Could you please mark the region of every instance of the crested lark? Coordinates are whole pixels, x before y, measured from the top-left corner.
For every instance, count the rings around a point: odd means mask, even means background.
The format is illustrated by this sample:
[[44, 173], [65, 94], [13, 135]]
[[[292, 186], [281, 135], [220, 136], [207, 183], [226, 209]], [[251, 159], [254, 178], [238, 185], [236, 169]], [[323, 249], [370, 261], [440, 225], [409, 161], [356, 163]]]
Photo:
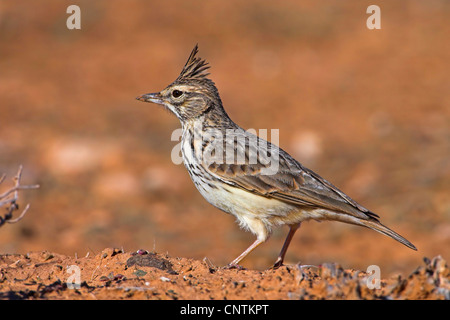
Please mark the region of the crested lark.
[[209, 67], [206, 61], [197, 57], [199, 47], [195, 46], [178, 78], [161, 92], [145, 94], [136, 98], [141, 101], [150, 102], [162, 105], [176, 115], [182, 126], [181, 151], [184, 164], [198, 190], [209, 203], [225, 212], [235, 216], [240, 226], [256, 235], [256, 241], [228, 265], [237, 267], [240, 261], [259, 245], [268, 239], [274, 226], [289, 225], [289, 232], [273, 268], [281, 266], [291, 240], [302, 221], [311, 219], [319, 221], [332, 220], [367, 227], [390, 237], [412, 249], [417, 250], [412, 243], [379, 222], [379, 216], [360, 205], [329, 182], [302, 165], [282, 149], [242, 129], [230, 119], [223, 107], [217, 88], [206, 72]]

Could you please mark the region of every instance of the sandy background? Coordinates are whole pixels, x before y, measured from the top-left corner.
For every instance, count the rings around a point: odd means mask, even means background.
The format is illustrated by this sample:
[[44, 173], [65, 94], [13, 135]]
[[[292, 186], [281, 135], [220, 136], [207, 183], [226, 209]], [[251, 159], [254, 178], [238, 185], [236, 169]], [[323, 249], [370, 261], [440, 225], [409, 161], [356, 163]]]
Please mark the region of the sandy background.
[[[99, 255], [104, 248], [118, 247], [130, 252], [142, 248], [180, 257], [202, 260], [205, 256], [216, 266], [226, 265], [254, 241], [254, 236], [239, 229], [234, 219], [209, 205], [196, 190], [183, 166], [171, 163], [170, 153], [176, 142], [170, 140], [172, 131], [180, 126], [177, 119], [157, 106], [135, 101], [137, 95], [160, 90], [176, 78], [194, 45], [199, 44], [201, 56], [211, 63], [211, 77], [216, 83], [228, 114], [244, 128], [279, 129], [281, 147], [365, 206], [381, 216], [381, 221], [413, 242], [420, 251], [414, 252], [389, 238], [369, 230], [338, 223], [304, 223], [294, 239], [285, 262], [319, 265], [325, 262], [337, 262], [345, 268], [364, 270], [370, 265], [379, 265], [383, 277], [410, 273], [421, 264], [424, 256], [431, 258], [439, 254], [448, 261], [450, 254], [450, 51], [448, 40], [450, 3], [443, 1], [380, 1], [382, 30], [368, 30], [366, 25], [368, 1], [285, 1], [278, 3], [255, 1], [170, 1], [74, 1], [81, 9], [81, 30], [66, 29], [67, 3], [59, 1], [20, 2], [0, 1], [0, 173], [7, 173], [7, 180], [0, 187], [0, 191], [10, 186], [20, 163], [24, 166], [23, 184], [40, 184], [40, 189], [22, 192], [20, 204], [31, 203], [30, 211], [20, 223], [0, 227], [0, 254], [17, 254], [46, 250], [70, 256]], [[283, 227], [241, 263], [249, 269], [264, 270], [274, 262], [287, 232]]]

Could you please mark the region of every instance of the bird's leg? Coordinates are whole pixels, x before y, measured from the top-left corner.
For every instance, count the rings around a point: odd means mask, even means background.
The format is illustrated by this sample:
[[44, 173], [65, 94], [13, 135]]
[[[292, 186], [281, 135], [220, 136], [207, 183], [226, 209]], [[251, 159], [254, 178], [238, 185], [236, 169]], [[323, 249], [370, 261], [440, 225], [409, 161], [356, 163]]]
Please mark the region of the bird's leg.
[[230, 263], [228, 264], [227, 268], [234, 268], [241, 269], [243, 268], [239, 266], [239, 262], [244, 258], [259, 245], [264, 242], [264, 240], [256, 239], [250, 246], [235, 259]]
[[282, 248], [277, 259], [274, 264], [272, 268], [276, 269], [283, 265], [284, 258], [291, 241], [295, 233], [300, 226], [301, 222], [297, 224], [291, 225], [289, 227], [289, 232], [286, 238]]

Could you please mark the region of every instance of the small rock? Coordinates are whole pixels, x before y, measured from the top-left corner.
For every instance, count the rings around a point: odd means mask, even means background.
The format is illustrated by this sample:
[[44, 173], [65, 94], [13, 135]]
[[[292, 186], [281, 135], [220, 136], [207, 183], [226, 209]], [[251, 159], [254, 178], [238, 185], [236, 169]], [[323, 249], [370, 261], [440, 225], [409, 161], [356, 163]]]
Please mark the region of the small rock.
[[163, 258], [158, 258], [156, 254], [152, 253], [147, 253], [149, 254], [141, 255], [137, 254], [129, 258], [126, 263], [128, 267], [135, 265], [143, 267], [153, 267], [166, 271], [170, 274], [177, 274], [172, 268], [172, 264], [167, 260]]
[[148, 273], [140, 269], [137, 269], [137, 270], [132, 273], [138, 277], [142, 277], [146, 275]]

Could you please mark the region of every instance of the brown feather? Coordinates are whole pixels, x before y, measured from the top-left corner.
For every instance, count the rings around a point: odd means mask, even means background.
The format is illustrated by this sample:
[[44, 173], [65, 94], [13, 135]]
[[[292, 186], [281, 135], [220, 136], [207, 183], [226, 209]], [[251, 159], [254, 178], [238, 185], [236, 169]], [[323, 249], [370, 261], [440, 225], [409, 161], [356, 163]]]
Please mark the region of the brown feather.
[[192, 51], [186, 63], [176, 81], [180, 81], [199, 80], [204, 79], [210, 74], [205, 72], [206, 70], [210, 68], [210, 67], [206, 61], [200, 58], [196, 57], [198, 50], [198, 45], [196, 45]]

